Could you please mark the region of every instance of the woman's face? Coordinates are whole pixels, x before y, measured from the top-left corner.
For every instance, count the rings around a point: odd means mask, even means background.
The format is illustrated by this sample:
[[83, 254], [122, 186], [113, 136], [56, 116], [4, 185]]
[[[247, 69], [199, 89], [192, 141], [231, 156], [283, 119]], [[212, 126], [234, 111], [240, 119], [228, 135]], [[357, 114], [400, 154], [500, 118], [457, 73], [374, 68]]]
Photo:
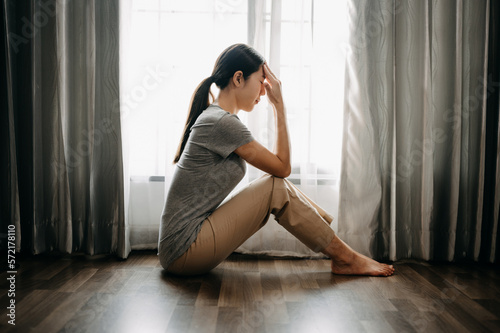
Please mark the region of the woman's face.
[[265, 75], [261, 65], [258, 70], [252, 74], [245, 80], [243, 81], [244, 83], [241, 87], [238, 94], [237, 105], [239, 109], [249, 112], [253, 110], [254, 106], [260, 101], [261, 96], [265, 95], [265, 89], [264, 85]]

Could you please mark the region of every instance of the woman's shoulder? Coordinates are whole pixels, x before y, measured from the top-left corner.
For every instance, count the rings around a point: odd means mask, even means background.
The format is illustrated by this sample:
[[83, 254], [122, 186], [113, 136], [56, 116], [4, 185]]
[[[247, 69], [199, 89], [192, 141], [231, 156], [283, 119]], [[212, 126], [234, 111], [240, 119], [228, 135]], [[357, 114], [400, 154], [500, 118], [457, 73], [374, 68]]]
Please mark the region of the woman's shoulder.
[[232, 118], [230, 113], [226, 111], [217, 105], [216, 105], [211, 104], [208, 108], [203, 111], [197, 120], [198, 125], [199, 124], [214, 124], [219, 123], [221, 119], [226, 118]]
[[222, 117], [226, 115], [230, 115], [230, 113], [219, 106], [215, 104], [212, 104], [208, 106], [202, 114], [202, 115], [205, 114], [220, 117]]

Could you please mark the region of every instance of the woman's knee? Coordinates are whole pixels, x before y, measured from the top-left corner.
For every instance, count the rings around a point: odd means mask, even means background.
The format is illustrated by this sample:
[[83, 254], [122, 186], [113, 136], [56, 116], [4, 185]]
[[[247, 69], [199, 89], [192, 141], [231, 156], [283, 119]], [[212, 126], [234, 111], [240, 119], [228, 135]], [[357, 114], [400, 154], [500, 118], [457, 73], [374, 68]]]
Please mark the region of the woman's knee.
[[288, 184], [289, 182], [289, 181], [283, 178], [271, 175], [270, 177], [271, 177], [273, 184], [273, 188], [275, 191], [278, 190], [285, 190], [289, 188]]

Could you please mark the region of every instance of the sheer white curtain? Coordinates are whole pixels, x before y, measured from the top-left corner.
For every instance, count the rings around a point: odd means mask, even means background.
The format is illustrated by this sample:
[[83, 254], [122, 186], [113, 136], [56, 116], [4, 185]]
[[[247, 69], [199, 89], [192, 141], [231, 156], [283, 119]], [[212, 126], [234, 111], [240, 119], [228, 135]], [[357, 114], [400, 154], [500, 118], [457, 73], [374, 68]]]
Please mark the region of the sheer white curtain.
[[[210, 74], [218, 53], [231, 44], [241, 42], [251, 44], [264, 55], [283, 83], [292, 143], [292, 175], [288, 178], [333, 215], [337, 217], [344, 76], [344, 56], [342, 48], [346, 40], [345, 1], [333, 2], [325, 0], [266, 0], [246, 1], [242, 0], [150, 1], [129, 0], [127, 8], [123, 5], [122, 22], [126, 30], [121, 68], [123, 80], [122, 103], [125, 144], [126, 176], [130, 185], [128, 196], [128, 226], [132, 248], [155, 248], [164, 196], [173, 168], [171, 163], [183, 128], [191, 95], [198, 83]], [[264, 228], [245, 243], [239, 250], [246, 253], [263, 253], [277, 255], [309, 256], [314, 254], [277, 224], [271, 221]], [[239, 116], [260, 142], [272, 149], [274, 133], [273, 116], [267, 100], [249, 114], [240, 112]], [[236, 190], [259, 176], [261, 172], [249, 166], [248, 174]], [[338, 226], [335, 218], [333, 229]]]

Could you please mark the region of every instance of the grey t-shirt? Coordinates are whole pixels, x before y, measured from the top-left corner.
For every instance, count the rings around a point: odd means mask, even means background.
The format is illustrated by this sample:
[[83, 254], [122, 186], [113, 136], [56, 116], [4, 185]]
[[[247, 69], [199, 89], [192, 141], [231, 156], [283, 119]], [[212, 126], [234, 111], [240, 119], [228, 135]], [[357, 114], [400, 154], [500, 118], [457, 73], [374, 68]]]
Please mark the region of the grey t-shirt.
[[176, 166], [167, 196], [160, 226], [159, 251], [160, 260], [163, 266], [167, 267], [185, 252], [195, 240], [201, 228], [203, 222], [220, 204], [242, 179], [246, 171], [245, 162], [234, 151], [239, 147], [254, 140], [250, 132], [237, 116], [230, 113], [215, 105], [210, 105], [199, 117], [193, 126], [181, 157]]

